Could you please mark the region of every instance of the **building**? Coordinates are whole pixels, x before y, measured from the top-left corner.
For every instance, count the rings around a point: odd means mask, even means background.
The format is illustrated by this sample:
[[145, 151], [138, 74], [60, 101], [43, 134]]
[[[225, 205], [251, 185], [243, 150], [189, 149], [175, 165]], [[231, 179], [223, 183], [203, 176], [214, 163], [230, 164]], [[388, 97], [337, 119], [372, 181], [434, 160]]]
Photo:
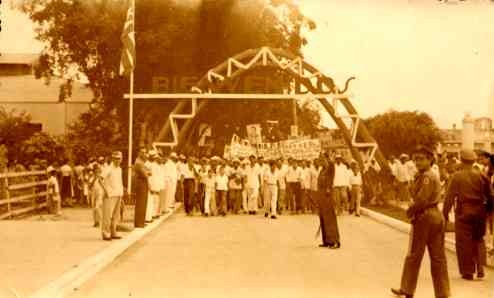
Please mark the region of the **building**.
[[[491, 118], [486, 117], [473, 118], [473, 132], [467, 132], [468, 134], [472, 134], [469, 138], [473, 139], [473, 149], [478, 150], [482, 150], [490, 152], [494, 152], [494, 132]], [[443, 141], [440, 145], [440, 152], [455, 153], [459, 153], [463, 146], [462, 141], [466, 132], [463, 126], [461, 130], [454, 125], [453, 125], [452, 129], [445, 129], [441, 130]]]
[[31, 116], [33, 124], [37, 124], [43, 131], [53, 135], [60, 135], [66, 132], [67, 125], [77, 119], [80, 114], [88, 110], [94, 95], [91, 90], [84, 84], [77, 82], [73, 82], [72, 87], [72, 96], [64, 102], [59, 102], [59, 96], [60, 86], [67, 81], [58, 77], [52, 77], [49, 82], [43, 79], [36, 79], [34, 75], [34, 67], [39, 55], [33, 54], [16, 54], [2, 53], [0, 56], [0, 107], [7, 109], [5, 110], [25, 111]]

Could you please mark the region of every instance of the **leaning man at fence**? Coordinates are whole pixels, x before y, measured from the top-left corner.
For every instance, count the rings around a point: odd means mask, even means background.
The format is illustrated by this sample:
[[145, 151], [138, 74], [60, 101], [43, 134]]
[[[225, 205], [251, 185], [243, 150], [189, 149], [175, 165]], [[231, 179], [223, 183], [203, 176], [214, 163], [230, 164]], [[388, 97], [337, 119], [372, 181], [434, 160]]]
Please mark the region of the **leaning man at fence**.
[[102, 234], [103, 240], [121, 239], [121, 238], [117, 233], [117, 225], [120, 220], [120, 207], [123, 194], [123, 185], [122, 170], [120, 166], [122, 159], [122, 153], [118, 151], [112, 153], [112, 161], [110, 165], [103, 169], [102, 175], [104, 182], [105, 190], [106, 194], [103, 200], [102, 225]]
[[48, 176], [48, 181], [47, 185], [49, 198], [49, 209], [50, 213], [59, 216], [61, 215], [61, 199], [60, 195], [59, 186], [56, 176], [57, 172], [53, 167], [49, 167], [47, 170]]

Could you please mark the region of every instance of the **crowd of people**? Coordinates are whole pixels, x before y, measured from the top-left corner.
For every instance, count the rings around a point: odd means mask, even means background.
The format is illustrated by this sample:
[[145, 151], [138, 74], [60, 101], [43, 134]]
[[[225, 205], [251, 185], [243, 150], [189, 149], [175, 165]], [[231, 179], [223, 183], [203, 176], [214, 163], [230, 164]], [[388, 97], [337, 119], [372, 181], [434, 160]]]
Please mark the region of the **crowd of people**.
[[[225, 216], [229, 214], [244, 214], [255, 215], [260, 213], [274, 220], [281, 214], [291, 214], [318, 213], [320, 203], [318, 197], [318, 177], [325, 163], [323, 157], [313, 160], [299, 160], [291, 159], [265, 160], [261, 157], [223, 159], [214, 155], [213, 158], [186, 156], [172, 152], [167, 156], [155, 150], [148, 150], [141, 149], [133, 167], [132, 190], [135, 201], [135, 227], [142, 227], [174, 209], [176, 200], [183, 202], [185, 213], [189, 216], [200, 214], [204, 216]], [[93, 208], [94, 226], [102, 228], [102, 233], [105, 240], [117, 237], [113, 229], [118, 220], [111, 219], [120, 215], [121, 201], [125, 191], [120, 165], [122, 154], [118, 152], [108, 157], [91, 158], [86, 162], [79, 161], [70, 166], [68, 158], [59, 166], [48, 166], [49, 211], [59, 216], [63, 207], [72, 207], [76, 205]], [[330, 160], [334, 162], [334, 182], [331, 186], [331, 192], [335, 201], [335, 211], [337, 215], [348, 213], [360, 216], [360, 204], [362, 196], [362, 175], [355, 161], [347, 162], [340, 154], [333, 154]], [[121, 197], [108, 203], [110, 197]]]
[[[243, 213], [253, 215], [260, 211], [267, 217], [274, 219], [280, 214], [287, 213], [292, 214], [317, 213], [318, 208], [317, 197], [317, 180], [322, 167], [320, 159], [310, 160], [281, 159], [275, 160], [265, 160], [261, 157], [235, 158], [228, 160], [215, 156], [211, 158], [186, 157], [172, 152], [167, 157], [154, 150], [148, 152], [140, 151], [135, 168], [137, 201], [144, 202], [147, 196], [145, 219], [148, 221], [171, 208], [175, 200], [183, 201], [186, 214], [190, 216], [199, 213], [205, 216], [211, 216]], [[335, 186], [338, 191], [335, 197], [338, 214], [345, 212], [360, 214], [360, 199], [362, 195], [362, 178], [356, 162], [344, 163], [341, 155], [336, 155]], [[139, 212], [144, 209], [138, 206]]]

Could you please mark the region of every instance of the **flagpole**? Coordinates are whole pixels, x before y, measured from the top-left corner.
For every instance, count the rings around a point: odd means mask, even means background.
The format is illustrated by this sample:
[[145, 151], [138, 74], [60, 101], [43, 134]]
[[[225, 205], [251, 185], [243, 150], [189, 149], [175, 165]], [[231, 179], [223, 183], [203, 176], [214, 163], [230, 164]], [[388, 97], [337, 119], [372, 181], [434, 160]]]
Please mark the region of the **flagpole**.
[[[130, 199], [131, 196], [132, 180], [132, 173], [132, 162], [133, 134], [133, 110], [134, 88], [134, 70], [136, 61], [134, 61], [134, 66], [130, 74], [130, 87], [129, 94], [130, 92], [129, 101], [129, 131], [128, 136], [129, 134], [128, 145], [128, 163], [127, 184], [127, 193]], [[136, 14], [135, 5], [135, 0], [131, 0], [131, 5], [133, 14], [134, 34], [135, 34], [135, 12]], [[135, 35], [134, 36], [134, 42], [135, 40]]]
[[132, 158], [133, 136], [133, 97], [134, 91], [133, 93], [134, 85], [134, 72], [133, 69], [130, 75], [130, 94], [129, 99], [130, 97], [129, 104], [129, 123], [128, 156], [128, 162], [127, 185], [127, 192], [130, 198], [131, 193], [132, 179], [131, 180], [132, 168]]

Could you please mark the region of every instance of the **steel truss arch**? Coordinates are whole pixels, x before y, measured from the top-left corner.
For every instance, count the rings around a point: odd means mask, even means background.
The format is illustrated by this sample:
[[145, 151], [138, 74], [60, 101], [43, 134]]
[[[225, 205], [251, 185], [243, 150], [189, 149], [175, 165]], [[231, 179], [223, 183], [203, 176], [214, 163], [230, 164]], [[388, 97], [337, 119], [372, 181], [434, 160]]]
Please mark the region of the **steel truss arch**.
[[[191, 91], [198, 95], [190, 94], [189, 100], [178, 103], [170, 114], [166, 124], [157, 138], [161, 139], [171, 132], [174, 139], [170, 142], [155, 142], [152, 146], [163, 146], [180, 147], [191, 129], [194, 117], [199, 113], [218, 90], [253, 67], [274, 67], [286, 72], [289, 76], [297, 81], [301, 87], [295, 94], [289, 94], [294, 98], [306, 97], [318, 100], [334, 121], [343, 134], [344, 139], [351, 152], [353, 157], [361, 167], [367, 168], [371, 160], [375, 159], [382, 169], [388, 169], [388, 165], [376, 142], [367, 129], [345, 92], [348, 87], [348, 83], [351, 78], [346, 82], [344, 90], [340, 90], [331, 78], [324, 75], [301, 58], [285, 50], [264, 47], [257, 49], [250, 49], [229, 58], [219, 65], [209, 70]], [[186, 120], [180, 129], [176, 120]], [[347, 113], [340, 114], [340, 104]], [[191, 107], [188, 112], [184, 112], [187, 106]]]

